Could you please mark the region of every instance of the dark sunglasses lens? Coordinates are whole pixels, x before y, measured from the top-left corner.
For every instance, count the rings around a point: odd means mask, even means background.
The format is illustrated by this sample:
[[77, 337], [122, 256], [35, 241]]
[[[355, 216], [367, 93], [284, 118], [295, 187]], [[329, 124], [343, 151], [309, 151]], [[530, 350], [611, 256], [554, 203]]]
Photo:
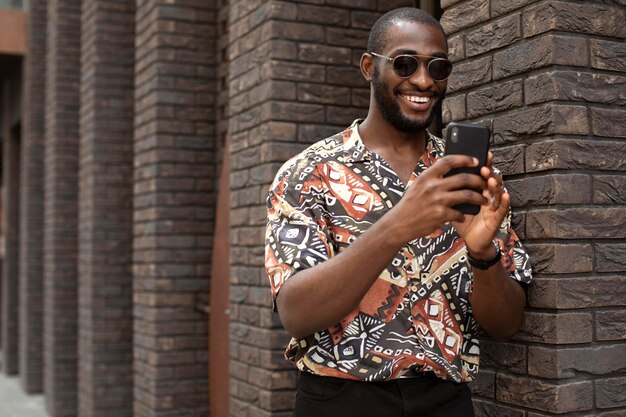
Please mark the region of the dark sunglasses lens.
[[448, 78], [452, 70], [452, 66], [451, 62], [446, 59], [434, 59], [428, 63], [428, 72], [431, 78], [436, 81], [442, 81]]
[[418, 68], [419, 62], [415, 57], [402, 55], [395, 58], [393, 62], [393, 68], [395, 73], [400, 77], [406, 78], [411, 76]]

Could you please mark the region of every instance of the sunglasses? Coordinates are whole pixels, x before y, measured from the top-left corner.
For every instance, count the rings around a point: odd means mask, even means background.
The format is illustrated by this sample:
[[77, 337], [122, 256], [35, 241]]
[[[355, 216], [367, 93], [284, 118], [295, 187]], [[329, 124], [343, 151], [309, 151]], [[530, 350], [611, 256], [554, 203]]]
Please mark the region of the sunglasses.
[[427, 62], [427, 73], [433, 81], [440, 82], [446, 80], [450, 75], [452, 71], [452, 64], [448, 59], [444, 58], [418, 55], [399, 55], [393, 58], [376, 53], [370, 52], [371, 55], [392, 62], [393, 66], [393, 70], [396, 75], [401, 78], [408, 78], [414, 75], [418, 71], [421, 61], [417, 58], [426, 58], [423, 62]]

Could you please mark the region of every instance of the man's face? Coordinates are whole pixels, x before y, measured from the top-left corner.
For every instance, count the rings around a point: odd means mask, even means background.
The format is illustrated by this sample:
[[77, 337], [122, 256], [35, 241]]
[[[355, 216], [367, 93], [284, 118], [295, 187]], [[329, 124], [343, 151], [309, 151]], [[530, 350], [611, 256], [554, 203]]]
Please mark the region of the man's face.
[[[402, 78], [393, 73], [393, 64], [389, 61], [379, 58], [375, 58], [372, 74], [372, 86], [376, 105], [382, 116], [396, 129], [403, 132], [413, 132], [427, 129], [435, 115], [435, 110], [444, 97], [447, 82], [434, 82], [427, 73], [427, 62], [421, 58], [418, 70], [410, 78]], [[397, 24], [391, 29], [388, 43], [383, 51], [372, 51], [388, 56], [392, 58], [402, 54], [447, 57], [447, 44], [444, 36], [438, 28], [431, 25], [402, 22]]]

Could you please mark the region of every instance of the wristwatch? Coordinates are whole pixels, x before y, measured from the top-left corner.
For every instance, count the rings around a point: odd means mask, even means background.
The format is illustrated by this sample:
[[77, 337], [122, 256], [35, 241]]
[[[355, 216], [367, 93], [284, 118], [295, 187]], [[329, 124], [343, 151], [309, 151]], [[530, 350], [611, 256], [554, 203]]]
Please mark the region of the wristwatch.
[[488, 269], [500, 261], [502, 253], [499, 246], [496, 241], [493, 241], [494, 246], [496, 249], [496, 253], [491, 259], [485, 260], [475, 259], [470, 253], [468, 249], [467, 253], [468, 263], [473, 267], [479, 269], [484, 270]]

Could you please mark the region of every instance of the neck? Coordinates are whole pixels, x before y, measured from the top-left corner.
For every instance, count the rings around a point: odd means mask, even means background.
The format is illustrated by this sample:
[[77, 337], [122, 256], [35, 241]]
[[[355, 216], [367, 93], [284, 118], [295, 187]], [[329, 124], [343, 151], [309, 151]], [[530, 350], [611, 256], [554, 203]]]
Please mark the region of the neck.
[[373, 114], [370, 112], [365, 120], [359, 126], [359, 134], [364, 144], [369, 150], [377, 152], [384, 150], [388, 152], [407, 155], [414, 155], [421, 156], [426, 146], [426, 131], [422, 130], [411, 132], [400, 131], [391, 125], [378, 114]]

